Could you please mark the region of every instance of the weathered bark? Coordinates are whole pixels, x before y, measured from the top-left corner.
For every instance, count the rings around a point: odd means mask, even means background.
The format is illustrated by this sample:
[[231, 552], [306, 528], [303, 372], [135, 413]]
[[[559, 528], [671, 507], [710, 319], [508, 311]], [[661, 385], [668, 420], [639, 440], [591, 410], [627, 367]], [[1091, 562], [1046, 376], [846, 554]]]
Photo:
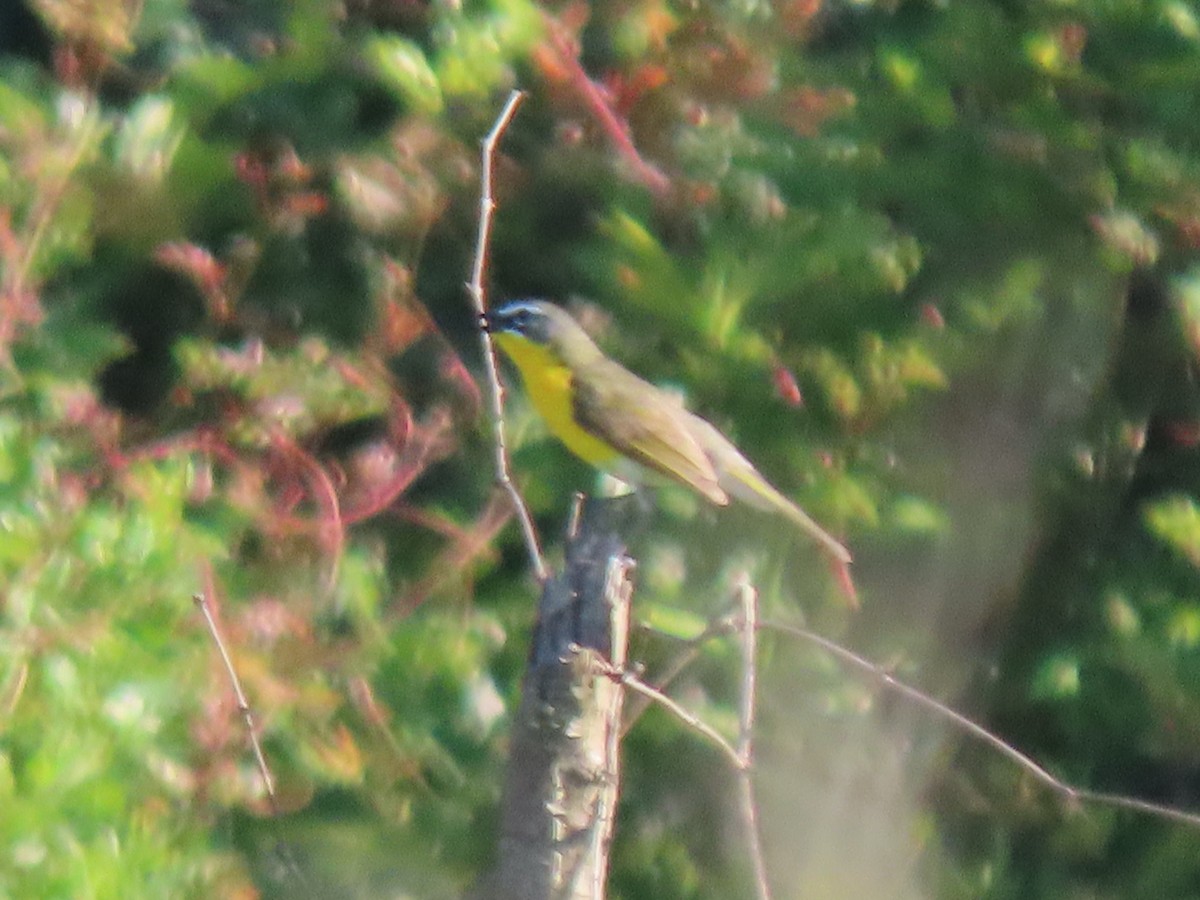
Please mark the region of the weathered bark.
[[603, 900], [619, 785], [619, 743], [623, 690], [606, 672], [625, 666], [633, 565], [618, 527], [630, 504], [629, 499], [587, 500], [574, 532], [568, 535], [565, 571], [547, 581], [539, 605], [538, 620], [515, 727], [503, 799], [497, 866], [469, 895], [477, 900]]

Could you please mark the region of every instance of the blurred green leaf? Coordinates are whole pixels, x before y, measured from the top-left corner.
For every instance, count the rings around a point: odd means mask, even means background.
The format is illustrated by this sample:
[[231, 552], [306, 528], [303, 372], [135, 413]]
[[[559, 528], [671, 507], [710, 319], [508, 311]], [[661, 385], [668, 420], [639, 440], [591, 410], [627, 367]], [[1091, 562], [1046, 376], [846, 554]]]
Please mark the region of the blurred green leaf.
[[949, 526], [949, 521], [944, 511], [925, 499], [909, 495], [898, 497], [890, 507], [890, 517], [899, 529], [920, 534], [934, 535], [946, 532]]
[[1034, 677], [1031, 687], [1031, 698], [1043, 700], [1064, 701], [1078, 695], [1081, 687], [1080, 661], [1069, 654], [1059, 654], [1046, 659]]
[[1151, 531], [1196, 566], [1200, 566], [1200, 506], [1190, 497], [1178, 495], [1147, 504], [1145, 511], [1146, 522]]
[[444, 105], [437, 77], [421, 49], [412, 42], [394, 35], [375, 35], [364, 46], [367, 58], [378, 77], [418, 114], [433, 115], [440, 113]]
[[117, 133], [115, 151], [118, 163], [138, 179], [156, 181], [162, 178], [170, 167], [183, 135], [183, 129], [173, 121], [175, 113], [171, 100], [160, 95], [145, 95], [131, 109]]
[[693, 640], [703, 633], [708, 624], [706, 618], [694, 612], [674, 606], [669, 606], [659, 603], [647, 603], [639, 606], [638, 616], [642, 623], [647, 627], [677, 640], [684, 641]]
[[[756, 573], [765, 610], [841, 640], [938, 696], [955, 697], [1024, 753], [1081, 787], [1187, 803], [1200, 724], [1195, 362], [1200, 335], [1194, 252], [1200, 227], [1197, 19], [1188, 3], [740, 3], [546, 7], [524, 0], [453, 4], [296, 2], [103, 4], [36, 2], [51, 34], [30, 38], [0, 13], [0, 789], [0, 895], [18, 897], [459, 896], [486, 866], [536, 601], [519, 532], [496, 511], [473, 317], [464, 296], [478, 211], [478, 143], [513, 85], [529, 93], [495, 160], [491, 297], [544, 296], [570, 303], [616, 359], [685, 396], [853, 549], [863, 609], [849, 611], [847, 573], [831, 573], [774, 519], [666, 489], [630, 550], [640, 561], [636, 614], [668, 635], [637, 634], [650, 672], [704, 628], [735, 569]], [[821, 652], [763, 633], [755, 780], [772, 887], [829, 896], [1192, 896], [1198, 873], [1191, 831], [1148, 818], [1065, 808], [1005, 760], [964, 748], [945, 754], [939, 734]], [[718, 754], [669, 716], [648, 714], [627, 739], [612, 894], [709, 900], [753, 890], [729, 811], [733, 783]], [[572, 493], [596, 477], [546, 437], [518, 389], [508, 410], [514, 469], [553, 560]], [[682, 702], [731, 735], [743, 672], [735, 640], [712, 641], [674, 685]], [[189, 596], [205, 589], [255, 712], [286, 813], [272, 816], [215, 646]], [[283, 843], [304, 869], [303, 885], [277, 863]]]

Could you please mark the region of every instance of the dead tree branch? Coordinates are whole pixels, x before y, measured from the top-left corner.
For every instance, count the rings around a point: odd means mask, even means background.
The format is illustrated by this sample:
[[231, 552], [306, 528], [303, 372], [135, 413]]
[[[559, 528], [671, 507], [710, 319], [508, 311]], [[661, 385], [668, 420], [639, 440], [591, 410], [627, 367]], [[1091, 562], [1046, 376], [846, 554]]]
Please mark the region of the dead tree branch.
[[587, 501], [568, 539], [564, 572], [545, 582], [538, 610], [538, 620], [513, 735], [510, 762], [503, 795], [497, 867], [474, 890], [470, 897], [491, 900], [603, 900], [620, 778], [619, 759], [623, 686], [605, 672], [625, 667], [633, 568], [620, 532], [620, 521], [631, 504], [624, 498]]

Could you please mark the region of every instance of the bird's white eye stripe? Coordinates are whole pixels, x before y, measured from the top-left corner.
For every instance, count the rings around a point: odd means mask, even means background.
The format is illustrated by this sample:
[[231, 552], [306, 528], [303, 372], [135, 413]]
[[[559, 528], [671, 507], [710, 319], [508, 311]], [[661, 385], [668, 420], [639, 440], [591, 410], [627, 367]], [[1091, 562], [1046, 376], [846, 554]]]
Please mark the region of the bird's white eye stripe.
[[541, 314], [538, 308], [532, 303], [520, 301], [515, 301], [502, 306], [493, 314], [492, 323], [497, 329], [525, 334], [536, 328], [541, 318]]

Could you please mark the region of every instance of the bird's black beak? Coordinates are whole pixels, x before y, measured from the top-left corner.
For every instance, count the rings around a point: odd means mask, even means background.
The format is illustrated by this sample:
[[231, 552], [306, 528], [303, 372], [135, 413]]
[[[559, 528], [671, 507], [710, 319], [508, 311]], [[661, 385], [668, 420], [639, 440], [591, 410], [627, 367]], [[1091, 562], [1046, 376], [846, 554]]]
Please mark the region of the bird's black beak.
[[486, 332], [493, 335], [510, 330], [512, 323], [510, 317], [505, 314], [502, 308], [498, 310], [493, 308], [486, 311], [480, 318], [479, 323], [481, 328]]

